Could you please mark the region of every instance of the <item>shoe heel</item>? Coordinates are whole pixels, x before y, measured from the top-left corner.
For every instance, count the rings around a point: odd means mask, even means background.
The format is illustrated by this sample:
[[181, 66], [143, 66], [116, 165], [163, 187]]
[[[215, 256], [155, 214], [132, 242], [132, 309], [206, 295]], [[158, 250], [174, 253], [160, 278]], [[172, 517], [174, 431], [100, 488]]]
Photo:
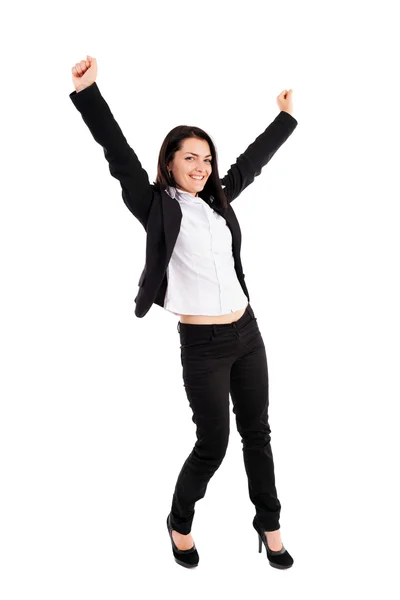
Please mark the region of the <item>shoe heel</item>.
[[262, 545], [265, 545], [267, 557], [269, 564], [273, 567], [280, 569], [287, 569], [293, 565], [294, 561], [289, 553], [282, 544], [282, 548], [278, 551], [274, 551], [270, 550], [265, 534], [263, 533], [263, 529], [262, 525], [258, 521], [256, 517], [253, 520], [253, 526], [256, 531], [258, 535], [259, 543], [259, 553], [263, 552], [262, 551]]

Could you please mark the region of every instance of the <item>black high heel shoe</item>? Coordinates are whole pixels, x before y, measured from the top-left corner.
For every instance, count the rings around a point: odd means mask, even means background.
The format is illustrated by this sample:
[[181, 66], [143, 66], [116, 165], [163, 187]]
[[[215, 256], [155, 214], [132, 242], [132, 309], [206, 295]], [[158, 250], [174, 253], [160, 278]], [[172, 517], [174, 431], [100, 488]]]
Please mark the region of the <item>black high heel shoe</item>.
[[172, 528], [170, 522], [170, 515], [168, 515], [167, 520], [167, 526], [172, 546], [173, 554], [176, 562], [180, 565], [188, 568], [192, 568], [197, 566], [199, 562], [199, 556], [195, 544], [191, 548], [186, 550], [182, 550], [178, 549], [173, 539], [172, 532]]
[[281, 550], [277, 551], [272, 551], [268, 546], [267, 539], [262, 524], [258, 520], [256, 515], [253, 520], [253, 525], [256, 530], [258, 534], [259, 542], [259, 554], [262, 550], [262, 542], [266, 549], [267, 557], [271, 566], [277, 568], [281, 569], [285, 569], [290, 568], [293, 564], [294, 560], [282, 544]]

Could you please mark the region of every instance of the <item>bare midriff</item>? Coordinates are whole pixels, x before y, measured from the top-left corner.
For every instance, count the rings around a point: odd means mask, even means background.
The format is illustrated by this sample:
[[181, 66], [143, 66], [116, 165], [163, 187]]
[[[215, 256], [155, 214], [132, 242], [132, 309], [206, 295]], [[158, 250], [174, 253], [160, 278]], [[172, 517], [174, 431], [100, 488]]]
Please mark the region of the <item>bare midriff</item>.
[[197, 315], [180, 315], [180, 322], [190, 324], [222, 324], [231, 323], [236, 321], [242, 317], [245, 312], [247, 307], [236, 311], [222, 315], [213, 316]]

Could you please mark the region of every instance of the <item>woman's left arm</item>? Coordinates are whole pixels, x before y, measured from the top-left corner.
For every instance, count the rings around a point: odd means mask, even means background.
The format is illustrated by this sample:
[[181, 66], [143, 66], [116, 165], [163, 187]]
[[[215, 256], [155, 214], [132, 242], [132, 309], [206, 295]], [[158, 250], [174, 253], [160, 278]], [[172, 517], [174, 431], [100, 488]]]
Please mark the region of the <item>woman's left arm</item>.
[[298, 123], [291, 113], [293, 108], [291, 96], [291, 91], [284, 90], [277, 98], [277, 102], [281, 110], [275, 119], [266, 129], [263, 133], [259, 135], [237, 159], [231, 166], [226, 175], [220, 180], [222, 185], [225, 186], [225, 193], [229, 202], [231, 202], [240, 195], [243, 190], [254, 181], [255, 177], [259, 175], [264, 167], [293, 132]]

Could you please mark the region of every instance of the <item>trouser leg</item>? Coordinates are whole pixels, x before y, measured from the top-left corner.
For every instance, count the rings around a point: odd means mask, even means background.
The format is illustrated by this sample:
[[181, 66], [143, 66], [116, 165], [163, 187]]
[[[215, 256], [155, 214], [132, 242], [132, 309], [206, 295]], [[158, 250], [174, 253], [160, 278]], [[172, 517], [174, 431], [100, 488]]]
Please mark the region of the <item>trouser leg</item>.
[[205, 495], [208, 483], [211, 478], [222, 462], [227, 449], [229, 436], [229, 385], [230, 359], [218, 355], [217, 346], [211, 338], [210, 342], [203, 340], [201, 344], [185, 347], [181, 349], [184, 385], [192, 413], [192, 420], [196, 426], [196, 435], [197, 439], [193, 448], [182, 467], [177, 480], [172, 500], [171, 515], [171, 527], [180, 533], [185, 534], [190, 533], [195, 510], [195, 503]]
[[281, 505], [276, 492], [273, 456], [270, 440], [271, 431], [268, 418], [269, 395], [268, 367], [265, 347], [255, 319], [242, 333], [243, 349], [242, 356], [237, 358], [232, 366], [231, 375], [231, 394], [238, 432], [241, 436], [244, 463], [248, 481], [248, 486], [250, 498], [256, 509], [256, 513], [260, 521], [264, 526], [266, 531], [272, 531], [280, 528], [279, 522]]

